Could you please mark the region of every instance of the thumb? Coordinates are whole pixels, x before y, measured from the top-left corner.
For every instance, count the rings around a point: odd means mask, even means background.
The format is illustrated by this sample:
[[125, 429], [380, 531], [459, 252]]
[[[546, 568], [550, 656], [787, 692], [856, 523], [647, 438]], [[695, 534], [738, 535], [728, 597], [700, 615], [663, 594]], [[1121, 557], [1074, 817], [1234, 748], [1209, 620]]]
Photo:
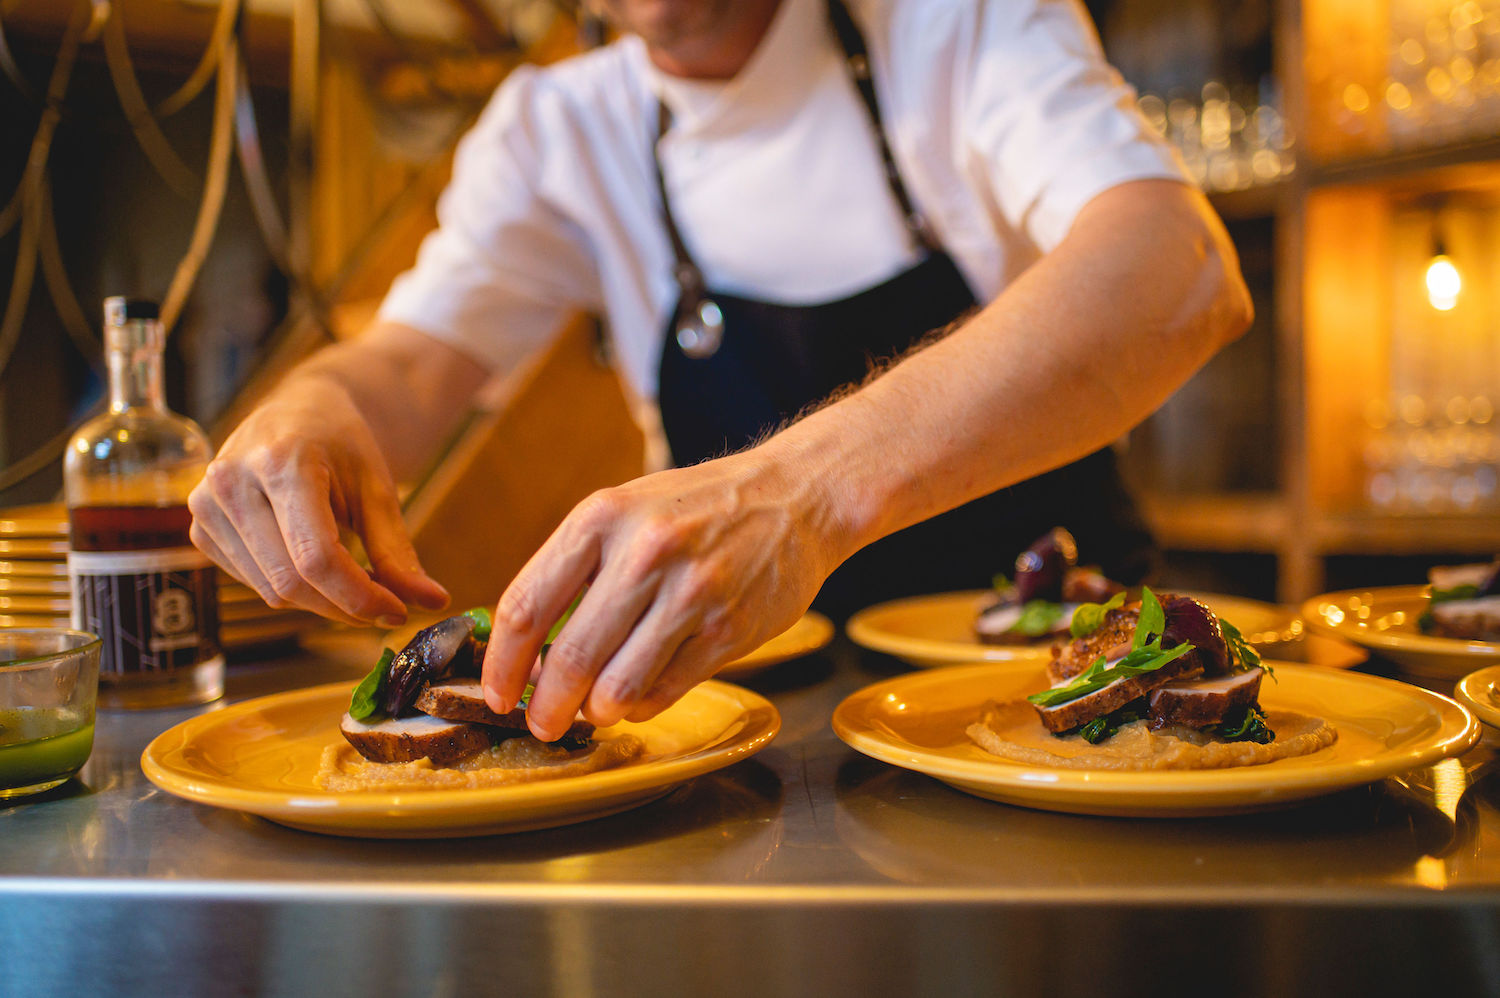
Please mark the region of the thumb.
[[369, 484], [364, 493], [366, 506], [361, 511], [362, 538], [369, 556], [375, 579], [404, 601], [432, 610], [441, 609], [449, 603], [450, 597], [446, 589], [428, 575], [420, 564], [396, 500], [394, 488], [383, 481]]

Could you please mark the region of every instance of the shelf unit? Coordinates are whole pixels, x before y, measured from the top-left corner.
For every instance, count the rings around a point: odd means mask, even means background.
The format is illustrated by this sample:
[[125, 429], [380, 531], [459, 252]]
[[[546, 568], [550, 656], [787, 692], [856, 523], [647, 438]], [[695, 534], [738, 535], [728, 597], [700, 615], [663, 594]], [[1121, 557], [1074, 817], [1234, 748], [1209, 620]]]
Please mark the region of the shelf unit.
[[[1275, 407], [1279, 476], [1272, 491], [1174, 493], [1146, 488], [1143, 505], [1165, 549], [1199, 555], [1267, 554], [1276, 560], [1276, 598], [1292, 603], [1328, 587], [1328, 560], [1350, 555], [1444, 559], [1493, 556], [1500, 548], [1500, 513], [1491, 503], [1483, 513], [1399, 515], [1375, 510], [1364, 502], [1362, 449], [1368, 435], [1360, 403], [1373, 397], [1389, 365], [1387, 338], [1393, 322], [1391, 253], [1400, 210], [1444, 193], [1487, 191], [1500, 209], [1500, 132], [1410, 149], [1383, 148], [1371, 142], [1342, 150], [1325, 129], [1298, 143], [1295, 171], [1277, 184], [1210, 196], [1227, 225], [1263, 218], [1274, 228]], [[1274, 62], [1291, 128], [1303, 139], [1326, 123], [1309, 111], [1311, 66], [1322, 65], [1306, 47], [1311, 34], [1326, 44], [1333, 23], [1327, 7], [1351, 8], [1347, 0], [1275, 0]], [[1380, 0], [1360, 0], [1375, 26], [1344, 44], [1377, 44]], [[1378, 73], [1384, 52], [1339, 57]], [[1489, 397], [1500, 400], [1500, 357], [1497, 350], [1492, 389]]]

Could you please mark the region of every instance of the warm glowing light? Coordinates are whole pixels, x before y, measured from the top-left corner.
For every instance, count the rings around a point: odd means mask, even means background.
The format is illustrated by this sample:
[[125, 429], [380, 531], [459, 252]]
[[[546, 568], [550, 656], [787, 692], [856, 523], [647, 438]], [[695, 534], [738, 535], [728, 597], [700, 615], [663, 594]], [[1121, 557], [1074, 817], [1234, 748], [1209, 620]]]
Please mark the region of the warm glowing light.
[[1462, 288], [1462, 280], [1459, 272], [1450, 259], [1444, 255], [1438, 255], [1431, 259], [1426, 271], [1425, 280], [1429, 301], [1433, 308], [1440, 311], [1448, 311], [1454, 308]]
[[1386, 101], [1391, 108], [1399, 112], [1408, 110], [1411, 106], [1412, 100], [1410, 92], [1406, 86], [1399, 82], [1391, 82], [1387, 88], [1385, 97]]
[[1346, 108], [1357, 114], [1361, 114], [1367, 111], [1369, 107], [1369, 97], [1365, 88], [1356, 83], [1349, 83], [1343, 93], [1343, 101]]

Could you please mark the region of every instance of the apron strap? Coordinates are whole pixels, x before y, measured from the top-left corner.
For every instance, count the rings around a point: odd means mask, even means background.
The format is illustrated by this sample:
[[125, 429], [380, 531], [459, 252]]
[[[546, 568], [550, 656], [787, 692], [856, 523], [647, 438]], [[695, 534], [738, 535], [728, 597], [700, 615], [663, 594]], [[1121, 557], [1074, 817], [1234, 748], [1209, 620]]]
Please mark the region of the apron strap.
[[[888, 187], [901, 212], [909, 235], [916, 247], [931, 254], [942, 249], [909, 194], [888, 141], [874, 84], [868, 50], [863, 37], [842, 0], [827, 0], [829, 18], [844, 54], [846, 68], [869, 118], [881, 158]], [[666, 188], [660, 154], [660, 143], [671, 126], [671, 113], [664, 103], [658, 100], [656, 134], [651, 145], [654, 170], [664, 224], [675, 258], [674, 275], [684, 301], [694, 304], [704, 296], [705, 284], [701, 271], [691, 257], [674, 218]]]

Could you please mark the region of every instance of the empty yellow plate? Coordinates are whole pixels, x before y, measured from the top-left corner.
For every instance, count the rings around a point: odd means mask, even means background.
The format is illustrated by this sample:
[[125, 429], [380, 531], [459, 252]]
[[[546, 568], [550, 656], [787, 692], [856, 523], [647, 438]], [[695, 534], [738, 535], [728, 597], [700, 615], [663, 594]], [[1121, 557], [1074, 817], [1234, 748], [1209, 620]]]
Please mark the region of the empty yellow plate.
[[744, 760], [769, 744], [781, 726], [775, 706], [755, 693], [721, 682], [707, 680], [651, 721], [601, 729], [600, 737], [626, 731], [644, 739], [648, 752], [643, 761], [574, 778], [481, 789], [334, 793], [317, 787], [315, 780], [324, 747], [344, 743], [337, 726], [348, 705], [353, 683], [336, 683], [254, 699], [192, 718], [155, 738], [142, 755], [142, 768], [149, 779], [164, 790], [191, 801], [253, 813], [296, 828], [336, 835], [378, 838], [414, 838], [483, 835], [551, 827], [616, 813], [659, 797], [684, 780]]
[[827, 646], [833, 637], [834, 627], [829, 619], [814, 611], [807, 611], [792, 627], [766, 642], [756, 650], [722, 667], [716, 675], [722, 679], [743, 677], [782, 662], [813, 653]]
[[[850, 617], [846, 629], [851, 640], [863, 647], [894, 656], [920, 668], [979, 662], [1044, 663], [1050, 660], [1052, 640], [1033, 645], [1000, 645], [981, 642], [974, 633], [974, 623], [981, 607], [994, 597], [991, 591], [975, 590], [900, 599], [867, 608]], [[1267, 603], [1233, 597], [1187, 592], [1162, 586], [1159, 591], [1187, 594], [1204, 601], [1214, 612], [1231, 620], [1253, 644], [1290, 639], [1301, 633], [1301, 623], [1290, 610]]]
[[1500, 666], [1492, 666], [1474, 672], [1463, 678], [1457, 685], [1455, 691], [1456, 698], [1475, 713], [1482, 722], [1500, 729]]
[[964, 730], [977, 719], [985, 701], [1015, 699], [1048, 686], [1042, 669], [988, 664], [904, 675], [869, 686], [845, 699], [834, 712], [833, 729], [849, 746], [875, 759], [933, 776], [965, 792], [989, 799], [1046, 810], [1103, 815], [1166, 817], [1221, 814], [1265, 809], [1367, 783], [1466, 752], [1479, 738], [1480, 726], [1471, 713], [1449, 699], [1407, 684], [1366, 675], [1274, 662], [1276, 682], [1264, 682], [1260, 699], [1267, 708], [1288, 709], [1322, 717], [1339, 730], [1337, 743], [1311, 755], [1260, 765], [1217, 770], [1129, 772], [1064, 769], [1017, 764], [989, 754], [970, 742]]
[[1421, 633], [1417, 621], [1429, 604], [1428, 586], [1412, 585], [1341, 591], [1315, 597], [1303, 603], [1303, 616], [1312, 627], [1363, 646], [1397, 663], [1410, 675], [1455, 680], [1483, 665], [1500, 663], [1500, 643], [1449, 638]]

